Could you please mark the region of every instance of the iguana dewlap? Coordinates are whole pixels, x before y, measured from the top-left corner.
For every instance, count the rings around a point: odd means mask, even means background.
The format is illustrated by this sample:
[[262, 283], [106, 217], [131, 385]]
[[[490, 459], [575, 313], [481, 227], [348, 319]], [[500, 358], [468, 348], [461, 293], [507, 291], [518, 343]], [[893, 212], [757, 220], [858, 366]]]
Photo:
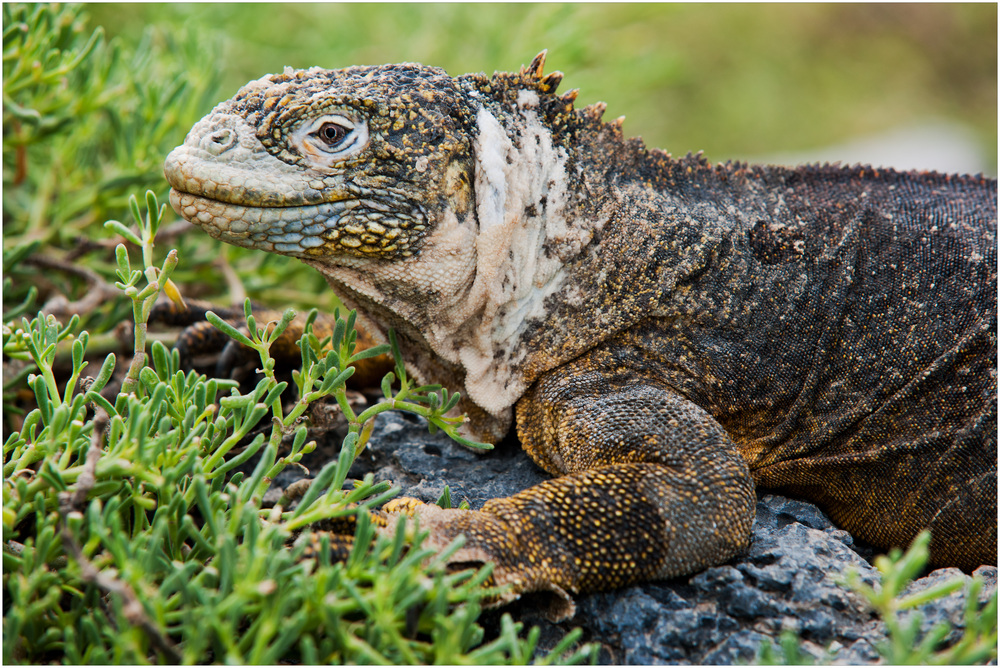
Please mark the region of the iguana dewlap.
[[416, 508], [438, 545], [462, 531], [468, 540], [460, 561], [495, 561], [497, 581], [525, 591], [579, 592], [688, 573], [725, 561], [746, 548], [754, 513], [755, 485], [817, 502], [841, 527], [882, 548], [907, 544], [923, 527], [932, 530], [932, 562], [969, 569], [996, 561], [996, 181], [984, 178], [825, 165], [794, 168], [708, 163], [696, 156], [679, 159], [622, 136], [620, 122], [602, 123], [603, 104], [574, 110], [575, 93], [554, 94], [562, 74], [542, 75], [543, 54], [521, 72], [449, 77], [443, 70], [413, 64], [287, 71], [251, 82], [198, 123], [165, 163], [174, 209], [214, 237], [236, 245], [298, 257], [319, 270], [377, 338], [394, 327], [417, 377], [461, 390], [475, 436], [496, 441], [514, 421], [527, 453], [557, 478], [472, 511]]

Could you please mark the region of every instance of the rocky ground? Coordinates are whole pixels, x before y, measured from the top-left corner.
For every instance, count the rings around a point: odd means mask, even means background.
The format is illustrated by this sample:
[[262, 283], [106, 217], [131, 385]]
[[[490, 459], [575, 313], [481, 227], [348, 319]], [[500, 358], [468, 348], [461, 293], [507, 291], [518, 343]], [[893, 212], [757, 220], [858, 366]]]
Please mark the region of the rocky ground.
[[[576, 617], [556, 625], [543, 617], [544, 601], [529, 598], [506, 608], [519, 620], [542, 628], [541, 648], [550, 647], [570, 628], [582, 627], [585, 641], [600, 643], [599, 663], [630, 664], [732, 664], [753, 662], [763, 641], [775, 641], [785, 628], [799, 632], [806, 653], [842, 664], [876, 663], [879, 657], [874, 645], [885, 638], [885, 626], [866, 608], [863, 599], [840, 582], [846, 568], [856, 568], [862, 581], [875, 584], [879, 572], [868, 562], [874, 552], [834, 526], [814, 505], [774, 495], [760, 494], [750, 550], [743, 557], [694, 575], [578, 597]], [[370, 471], [402, 488], [404, 494], [433, 503], [449, 485], [454, 505], [466, 499], [474, 510], [492, 497], [510, 495], [548, 477], [524, 455], [515, 441], [504, 442], [492, 451], [481, 453], [463, 449], [441, 434], [431, 436], [421, 418], [390, 412], [379, 417], [368, 449], [360, 455], [350, 475], [359, 478]], [[945, 618], [960, 626], [966, 594], [958, 592], [922, 607], [924, 630]], [[954, 576], [967, 577], [956, 569], [937, 569], [911, 584], [912, 592]], [[997, 567], [988, 566], [977, 571], [988, 583], [980, 597], [984, 601], [996, 588]], [[339, 447], [339, 439], [332, 438], [330, 446], [320, 446], [313, 458], [336, 456], [326, 449]], [[491, 612], [481, 620], [487, 628], [498, 620], [500, 612]]]

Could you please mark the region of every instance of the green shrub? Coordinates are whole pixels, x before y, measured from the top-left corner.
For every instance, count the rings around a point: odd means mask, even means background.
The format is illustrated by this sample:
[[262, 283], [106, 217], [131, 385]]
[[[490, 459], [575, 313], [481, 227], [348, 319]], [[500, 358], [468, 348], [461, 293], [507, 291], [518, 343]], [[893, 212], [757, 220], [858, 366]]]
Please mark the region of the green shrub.
[[[121, 663], [172, 662], [275, 663], [288, 660], [310, 663], [523, 663], [532, 659], [539, 631], [520, 637], [520, 626], [504, 616], [498, 638], [484, 644], [484, 630], [475, 622], [484, 603], [498, 592], [483, 586], [491, 568], [448, 573], [446, 558], [463, 543], [460, 538], [439, 555], [421, 546], [424, 535], [400, 522], [393, 536], [376, 535], [365, 512], [399, 492], [368, 476], [351, 490], [343, 489], [348, 470], [365, 443], [373, 417], [384, 410], [409, 410], [469, 446], [455, 431], [460, 419], [444, 417], [458, 399], [439, 386], [412, 387], [395, 346], [396, 370], [383, 380], [384, 400], [356, 415], [347, 400], [345, 386], [355, 361], [388, 351], [389, 345], [354, 353], [353, 313], [338, 322], [332, 337], [320, 342], [308, 328], [300, 342], [303, 365], [293, 376], [298, 398], [287, 411], [268, 349], [295, 314], [290, 310], [276, 327], [258, 327], [246, 303], [247, 335], [216, 319], [216, 323], [259, 354], [264, 376], [251, 394], [240, 395], [233, 383], [179, 370], [179, 355], [154, 342], [151, 367], [134, 362], [114, 404], [99, 394], [114, 373], [116, 357], [109, 354], [97, 375], [80, 388], [89, 336], [42, 314], [3, 329], [4, 353], [30, 359], [37, 371], [27, 378], [38, 404], [4, 443], [4, 661], [12, 662]], [[328, 462], [293, 509], [260, 507], [271, 479], [314, 448], [300, 419], [310, 403], [334, 396], [347, 417], [350, 430], [337, 460]], [[136, 316], [137, 351], [145, 316], [169, 272], [171, 252], [163, 268], [132, 269], [125, 246], [118, 246], [118, 286], [131, 298]], [[309, 527], [319, 521], [357, 517], [353, 544], [326, 533], [314, 538]], [[153, 193], [147, 193], [148, 214], [135, 213], [140, 234], [125, 233], [150, 244], [162, 213]], [[580, 633], [569, 634], [544, 660], [579, 661], [594, 654], [590, 647], [570, 651]], [[71, 347], [72, 373], [61, 390], [51, 367], [61, 344]], [[331, 541], [352, 546], [345, 562], [332, 559]], [[250, 477], [232, 471], [255, 456], [259, 458]], [[279, 457], [280, 445], [290, 438], [290, 451]]]
[[[178, 297], [170, 276], [183, 285], [208, 285], [215, 243], [164, 221], [162, 157], [217, 100], [217, 44], [198, 32], [149, 28], [134, 48], [88, 28], [79, 7], [53, 5], [3, 5], [4, 307], [3, 658], [5, 662], [100, 663], [187, 662], [522, 663], [535, 659], [538, 629], [526, 633], [506, 615], [490, 635], [476, 622], [483, 605], [498, 593], [484, 585], [490, 568], [451, 573], [444, 566], [447, 556], [423, 548], [420, 528], [401, 523], [396, 531], [376, 534], [365, 511], [398, 493], [370, 476], [343, 490], [349, 466], [366, 441], [373, 416], [391, 407], [415, 412], [457, 439], [455, 420], [442, 416], [458, 399], [440, 387], [413, 388], [400, 364], [382, 383], [387, 398], [355, 416], [343, 390], [351, 361], [380, 351], [354, 353], [353, 313], [339, 323], [331, 341], [319, 341], [309, 330], [300, 342], [303, 364], [289, 383], [277, 380], [268, 347], [292, 314], [274, 328], [259, 328], [246, 306], [246, 333], [218, 323], [259, 353], [263, 375], [251, 391], [240, 395], [234, 383], [180, 370], [179, 358], [145, 327], [153, 303], [162, 291]], [[294, 507], [285, 497], [271, 509], [260, 503], [274, 476], [315, 448], [301, 419], [309, 404], [329, 397], [343, 408], [351, 426], [338, 459], [325, 465]], [[279, 284], [288, 267], [260, 254], [231, 256], [269, 269], [252, 273], [260, 285]], [[568, 635], [541, 661], [580, 661], [594, 655], [590, 647], [575, 647], [579, 632]], [[321, 520], [357, 527], [352, 537], [317, 533], [310, 526]], [[133, 321], [125, 350], [109, 330], [123, 320]], [[139, 248], [138, 267], [109, 231]], [[101, 223], [131, 210], [135, 225]], [[103, 397], [113, 377], [124, 374], [121, 392]], [[145, 213], [129, 193], [147, 188]], [[177, 247], [168, 253], [154, 247], [157, 238]], [[248, 476], [235, 470], [242, 465], [254, 467]]]

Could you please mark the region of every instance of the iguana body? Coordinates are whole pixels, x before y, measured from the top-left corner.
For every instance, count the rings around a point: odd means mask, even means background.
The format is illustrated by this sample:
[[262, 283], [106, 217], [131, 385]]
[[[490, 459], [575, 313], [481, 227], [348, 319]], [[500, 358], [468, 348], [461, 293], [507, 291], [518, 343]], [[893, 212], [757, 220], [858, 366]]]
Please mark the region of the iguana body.
[[880, 547], [904, 545], [922, 528], [932, 529], [932, 561], [969, 569], [996, 559], [996, 182], [985, 178], [827, 166], [786, 168], [707, 163], [696, 156], [677, 160], [622, 136], [620, 123], [602, 123], [603, 104], [574, 111], [575, 92], [556, 97], [560, 73], [543, 76], [541, 56], [518, 74], [447, 76], [442, 70], [414, 65], [291, 71], [252, 82], [199, 123], [166, 161], [172, 204], [183, 216], [226, 242], [299, 257], [322, 272], [345, 304], [359, 309], [376, 338], [395, 327], [418, 378], [461, 388], [474, 435], [496, 441], [515, 423], [527, 453], [557, 478], [474, 511], [415, 509], [440, 544], [462, 531], [469, 539], [457, 561], [496, 561], [496, 579], [521, 591], [575, 592], [688, 573], [726, 560], [745, 548], [754, 511], [754, 484], [817, 502], [845, 529]]

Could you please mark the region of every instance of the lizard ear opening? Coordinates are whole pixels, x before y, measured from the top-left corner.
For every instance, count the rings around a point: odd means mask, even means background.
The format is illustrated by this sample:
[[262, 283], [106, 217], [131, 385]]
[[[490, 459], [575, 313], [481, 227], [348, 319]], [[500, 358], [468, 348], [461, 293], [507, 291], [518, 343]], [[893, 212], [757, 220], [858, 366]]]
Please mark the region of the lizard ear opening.
[[328, 167], [358, 153], [367, 146], [369, 139], [368, 125], [363, 119], [357, 120], [343, 114], [328, 114], [304, 123], [292, 133], [291, 140], [295, 148], [304, 156], [315, 162], [317, 166]]

